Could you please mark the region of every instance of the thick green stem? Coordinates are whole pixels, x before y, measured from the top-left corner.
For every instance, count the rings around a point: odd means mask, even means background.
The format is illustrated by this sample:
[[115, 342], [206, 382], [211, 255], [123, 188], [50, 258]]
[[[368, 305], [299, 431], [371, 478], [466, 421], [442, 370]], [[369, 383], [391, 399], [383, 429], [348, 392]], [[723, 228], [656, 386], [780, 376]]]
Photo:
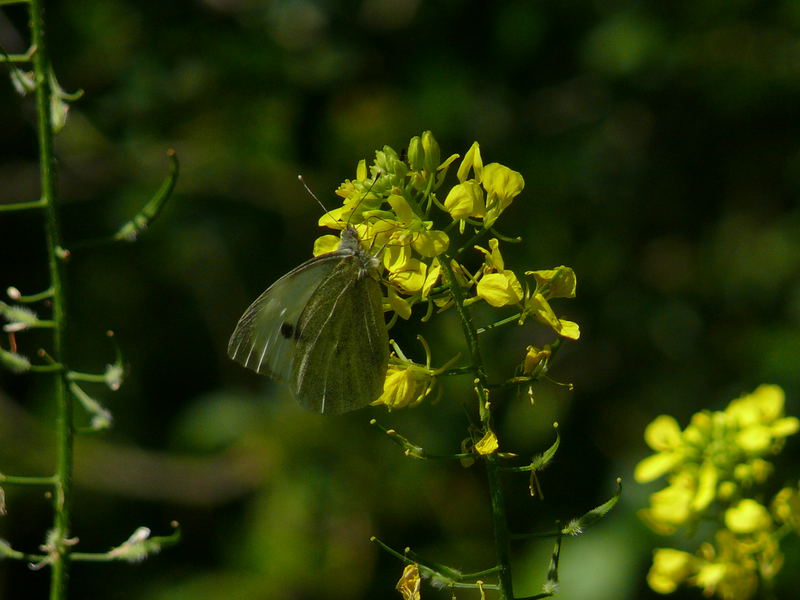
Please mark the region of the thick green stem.
[[[496, 454], [492, 453], [485, 457], [492, 513], [492, 517], [498, 566], [501, 600], [514, 600], [510, 562], [510, 539], [507, 518], [505, 497], [500, 476], [500, 468], [497, 462]], [[475, 386], [479, 401], [479, 412], [484, 433], [491, 431], [491, 411], [487, 389], [488, 383], [478, 341], [478, 335], [465, 301], [464, 295], [450, 264], [450, 257], [445, 256], [441, 263], [445, 283], [449, 286], [468, 346], [475, 375]]]
[[[36, 101], [41, 188], [47, 242], [49, 274], [51, 278], [53, 322], [53, 343], [52, 354], [57, 362], [65, 364], [64, 340], [66, 321], [66, 310], [63, 283], [63, 264], [64, 252], [61, 247], [59, 222], [56, 208], [57, 192], [57, 180], [53, 142], [53, 133], [51, 109], [50, 66], [46, 42], [43, 0], [30, 0], [30, 23], [33, 45], [37, 49], [32, 57], [36, 83]], [[52, 548], [48, 548], [51, 570], [50, 600], [63, 600], [66, 596], [69, 565], [69, 544], [72, 472], [73, 466], [73, 400], [67, 389], [67, 384], [64, 370], [54, 372], [54, 399], [57, 409], [57, 459], [53, 493], [54, 516], [53, 530], [49, 538]]]

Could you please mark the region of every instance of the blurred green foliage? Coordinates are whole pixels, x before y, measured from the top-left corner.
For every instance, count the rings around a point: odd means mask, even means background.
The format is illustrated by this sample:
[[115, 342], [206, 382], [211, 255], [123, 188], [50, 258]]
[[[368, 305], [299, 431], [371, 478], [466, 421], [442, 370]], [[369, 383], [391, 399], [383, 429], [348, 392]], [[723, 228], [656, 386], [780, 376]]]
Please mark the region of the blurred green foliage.
[[[509, 216], [526, 240], [505, 258], [517, 268], [571, 265], [578, 275], [578, 297], [558, 311], [581, 324], [582, 340], [562, 349], [552, 376], [575, 384], [575, 391], [540, 385], [535, 409], [510, 403], [501, 420], [520, 452], [536, 453], [550, 443], [553, 419], [561, 424], [562, 445], [553, 468], [543, 475], [544, 503], [526, 498], [526, 481], [512, 480], [512, 516], [523, 530], [546, 529], [607, 499], [619, 474], [628, 480], [619, 508], [595, 529], [562, 549], [562, 599], [653, 598], [643, 582], [653, 538], [633, 515], [648, 492], [631, 484], [631, 468], [646, 452], [641, 436], [644, 425], [662, 411], [684, 419], [702, 407], [714, 408], [762, 382], [779, 383], [787, 392], [787, 414], [800, 414], [800, 214], [800, 5], [792, 0], [659, 2], [562, 0], [477, 2], [257, 0], [79, 0], [47, 3], [55, 68], [65, 90], [85, 89], [58, 141], [66, 243], [114, 230], [137, 210], [166, 174], [165, 149], [176, 148], [183, 169], [174, 200], [138, 245], [75, 252], [69, 270], [74, 369], [95, 370], [113, 359], [103, 332], [114, 328], [131, 368], [126, 386], [105, 400], [116, 416], [112, 433], [79, 442], [75, 525], [81, 549], [104, 550], [125, 539], [141, 523], [166, 534], [171, 518], [183, 523], [185, 542], [140, 565], [77, 565], [71, 578], [75, 599], [391, 598], [402, 567], [367, 542], [370, 535], [476, 571], [493, 561], [484, 484], [477, 470], [407, 460], [366, 421], [373, 415], [435, 452], [451, 451], [460, 441], [467, 384], [448, 380], [442, 404], [388, 417], [376, 409], [330, 420], [297, 409], [284, 389], [243, 370], [225, 358], [226, 340], [243, 308], [274, 279], [309, 257], [320, 210], [295, 181], [300, 172], [324, 201], [362, 158], [386, 143], [398, 148], [411, 136], [430, 128], [447, 155], [480, 140], [484, 157], [521, 171], [527, 186]], [[51, 408], [42, 381], [1, 374], [0, 471], [39, 474], [49, 471]], [[31, 104], [16, 97], [10, 85], [0, 86], [0, 202], [33, 200], [38, 194]], [[28, 214], [0, 217], [1, 284], [36, 292], [46, 278], [39, 218]], [[33, 551], [50, 523], [46, 501], [38, 495], [10, 488], [0, 536]], [[491, 336], [493, 369], [504, 374], [543, 332], [534, 326]], [[550, 542], [516, 546], [518, 593], [534, 593], [544, 579]], [[0, 597], [44, 598], [46, 575], [9, 563], [0, 565]], [[0, 43], [10, 52], [25, 51], [23, 12], [5, 6], [0, 14]], [[442, 363], [459, 349], [455, 322], [446, 319], [422, 329]], [[796, 544], [789, 552], [776, 597], [791, 597], [800, 563]], [[796, 477], [797, 442], [783, 452], [786, 481]], [[414, 331], [400, 323], [391, 333], [412, 349]]]

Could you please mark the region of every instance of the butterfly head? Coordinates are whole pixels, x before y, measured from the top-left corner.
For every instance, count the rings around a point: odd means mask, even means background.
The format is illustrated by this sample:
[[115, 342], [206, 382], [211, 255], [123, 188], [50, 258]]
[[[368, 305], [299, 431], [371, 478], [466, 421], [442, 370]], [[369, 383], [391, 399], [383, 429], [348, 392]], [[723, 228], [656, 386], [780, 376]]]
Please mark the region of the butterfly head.
[[342, 232], [339, 250], [352, 254], [358, 264], [361, 276], [362, 277], [369, 275], [377, 278], [378, 272], [381, 262], [377, 255], [373, 256], [363, 248], [358, 234], [354, 227], [348, 225]]

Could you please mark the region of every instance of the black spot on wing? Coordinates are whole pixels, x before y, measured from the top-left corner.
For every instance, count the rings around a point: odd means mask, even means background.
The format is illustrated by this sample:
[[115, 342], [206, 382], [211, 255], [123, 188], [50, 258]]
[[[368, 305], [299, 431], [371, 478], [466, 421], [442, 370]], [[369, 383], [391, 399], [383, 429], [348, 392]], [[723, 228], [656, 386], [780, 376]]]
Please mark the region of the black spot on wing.
[[285, 339], [289, 339], [294, 338], [295, 340], [299, 340], [301, 334], [300, 329], [288, 322], [283, 322], [280, 326], [280, 332], [281, 336]]

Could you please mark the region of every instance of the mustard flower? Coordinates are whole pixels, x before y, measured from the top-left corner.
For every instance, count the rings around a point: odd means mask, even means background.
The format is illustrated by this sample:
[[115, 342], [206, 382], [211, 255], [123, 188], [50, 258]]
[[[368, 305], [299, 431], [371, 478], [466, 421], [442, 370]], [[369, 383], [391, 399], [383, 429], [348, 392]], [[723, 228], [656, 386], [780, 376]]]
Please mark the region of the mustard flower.
[[404, 408], [413, 408], [422, 402], [431, 392], [435, 383], [435, 372], [423, 366], [411, 363], [401, 365], [395, 364], [389, 365], [382, 395], [371, 404], [376, 405], [385, 405], [389, 411]]
[[484, 227], [491, 227], [500, 215], [511, 203], [516, 196], [520, 194], [524, 187], [524, 180], [520, 173], [498, 163], [491, 163], [482, 168], [481, 183], [486, 192], [486, 211], [484, 221]]
[[653, 554], [652, 565], [647, 576], [648, 585], [657, 593], [666, 594], [674, 592], [695, 570], [696, 557], [686, 552], [668, 548], [657, 548]]
[[496, 452], [499, 447], [499, 443], [495, 434], [493, 431], [487, 431], [485, 435], [476, 443], [474, 447], [478, 454], [483, 455], [487, 455]]
[[483, 190], [478, 182], [469, 180], [453, 186], [445, 198], [444, 205], [452, 218], [461, 221], [460, 227], [462, 232], [464, 228], [464, 220], [468, 218], [482, 218], [485, 214], [486, 208]]
[[780, 490], [773, 499], [771, 509], [776, 519], [780, 523], [784, 523], [788, 524], [798, 533], [800, 533], [800, 489], [787, 487]]
[[768, 529], [772, 526], [772, 519], [768, 510], [764, 506], [752, 499], [742, 499], [735, 505], [727, 509], [724, 515], [724, 522], [726, 526], [731, 532], [741, 534], [747, 534]]
[[547, 345], [540, 349], [530, 344], [526, 349], [526, 353], [521, 368], [522, 375], [528, 376], [532, 375], [537, 368], [542, 364], [546, 364], [551, 355], [551, 348]]
[[468, 180], [470, 170], [473, 171], [475, 181], [481, 181], [483, 165], [480, 149], [478, 142], [474, 142], [467, 152], [462, 160], [457, 173], [458, 180], [463, 183]]
[[736, 443], [743, 450], [749, 454], [760, 455], [770, 450], [774, 444], [781, 442], [786, 436], [796, 433], [800, 427], [800, 422], [796, 417], [783, 417], [784, 393], [782, 389], [774, 385], [761, 385], [753, 393], [745, 395], [731, 402], [725, 412], [739, 430], [736, 436]]
[[396, 586], [396, 590], [402, 595], [403, 600], [421, 600], [421, 595], [420, 591], [421, 581], [418, 565], [414, 563], [406, 565], [401, 577]]
[[382, 395], [371, 404], [376, 405], [385, 405], [389, 411], [394, 409], [415, 407], [431, 394], [436, 384], [436, 377], [448, 369], [458, 357], [453, 358], [440, 368], [434, 370], [431, 366], [431, 356], [430, 349], [425, 339], [418, 335], [418, 339], [423, 347], [426, 357], [425, 365], [418, 364], [406, 358], [398, 346], [392, 342], [397, 356], [390, 362]]

